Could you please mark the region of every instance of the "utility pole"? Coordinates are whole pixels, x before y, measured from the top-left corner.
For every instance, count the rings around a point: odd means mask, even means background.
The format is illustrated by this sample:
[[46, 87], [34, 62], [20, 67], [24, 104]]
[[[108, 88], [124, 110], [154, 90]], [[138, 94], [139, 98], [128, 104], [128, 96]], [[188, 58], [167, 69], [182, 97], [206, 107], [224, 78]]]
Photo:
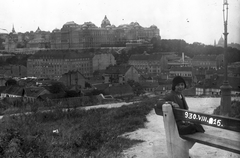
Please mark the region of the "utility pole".
[[227, 32], [228, 14], [228, 4], [227, 0], [223, 0], [223, 12], [224, 30], [224, 34], [223, 32], [224, 38], [224, 81], [222, 86], [220, 87], [221, 91], [221, 114], [225, 115], [229, 114], [229, 113], [231, 109], [231, 87], [228, 81], [228, 74], [227, 70], [228, 66], [227, 59], [227, 38], [228, 32]]

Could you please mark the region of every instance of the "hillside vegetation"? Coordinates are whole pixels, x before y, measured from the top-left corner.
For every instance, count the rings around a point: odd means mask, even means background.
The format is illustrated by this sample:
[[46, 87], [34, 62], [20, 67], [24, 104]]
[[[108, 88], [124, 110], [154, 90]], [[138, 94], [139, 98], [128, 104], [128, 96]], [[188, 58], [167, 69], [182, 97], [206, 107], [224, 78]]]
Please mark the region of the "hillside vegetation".
[[141, 142], [140, 140], [130, 140], [121, 136], [123, 133], [134, 131], [139, 128], [143, 128], [146, 121], [146, 115], [153, 109], [153, 105], [156, 103], [156, 99], [151, 98], [143, 101], [143, 102], [117, 108], [107, 109], [103, 108], [87, 110], [78, 110], [76, 109], [64, 112], [59, 107], [49, 112], [35, 112], [30, 115], [23, 114], [18, 116], [5, 117], [1, 120], [0, 127], [0, 157], [6, 158], [13, 157], [22, 157], [31, 158], [44, 157], [48, 158], [59, 157], [65, 158], [86, 157], [102, 157], [106, 158], [121, 157], [121, 152], [135, 144]]

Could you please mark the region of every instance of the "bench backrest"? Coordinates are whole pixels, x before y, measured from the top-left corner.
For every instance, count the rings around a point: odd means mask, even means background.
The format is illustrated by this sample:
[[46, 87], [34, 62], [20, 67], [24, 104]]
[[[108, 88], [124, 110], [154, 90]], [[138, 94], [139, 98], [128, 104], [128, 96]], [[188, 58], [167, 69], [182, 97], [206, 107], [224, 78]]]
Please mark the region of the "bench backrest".
[[196, 123], [202, 124], [219, 128], [221, 128], [233, 131], [240, 132], [240, 119], [225, 117], [223, 116], [213, 115], [201, 113], [185, 110], [177, 108], [174, 108], [173, 110], [175, 118], [176, 119], [188, 121]]
[[[240, 143], [239, 139], [240, 133], [239, 134], [240, 121], [239, 119], [229, 118], [225, 117], [194, 112], [185, 110], [177, 109], [173, 109], [170, 104], [165, 104], [162, 106], [163, 114], [163, 118], [166, 137], [167, 148], [168, 152], [168, 158], [189, 158], [189, 150], [195, 142], [203, 144], [221, 149], [239, 154], [240, 154]], [[230, 133], [234, 133], [233, 137], [229, 138], [219, 137], [215, 135], [207, 132], [203, 133], [198, 132], [198, 133], [186, 135], [179, 135], [178, 130], [176, 123], [176, 118], [182, 120], [189, 121], [206, 125], [229, 130]]]

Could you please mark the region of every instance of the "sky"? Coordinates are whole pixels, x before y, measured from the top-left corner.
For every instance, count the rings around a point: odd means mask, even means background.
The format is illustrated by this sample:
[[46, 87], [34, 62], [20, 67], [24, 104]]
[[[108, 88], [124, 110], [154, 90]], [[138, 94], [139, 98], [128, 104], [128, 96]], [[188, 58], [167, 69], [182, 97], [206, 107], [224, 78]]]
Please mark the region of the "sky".
[[[78, 24], [82, 24], [89, 21], [100, 27], [105, 14], [110, 21], [110, 22], [116, 26], [123, 24], [129, 24], [132, 22], [137, 22], [144, 27], [149, 27], [152, 25], [156, 25], [160, 30], [160, 35], [162, 39], [182, 39], [189, 43], [198, 42], [213, 45], [215, 39], [217, 43], [224, 32], [223, 15], [223, 0], [0, 0], [0, 33], [11, 32], [13, 24], [16, 32], [36, 31], [38, 27], [44, 31], [51, 31], [56, 28], [61, 29], [66, 22], [73, 21]], [[228, 0], [229, 6], [228, 15], [228, 43], [240, 43], [240, 0]], [[6, 31], [1, 29], [6, 29]]]

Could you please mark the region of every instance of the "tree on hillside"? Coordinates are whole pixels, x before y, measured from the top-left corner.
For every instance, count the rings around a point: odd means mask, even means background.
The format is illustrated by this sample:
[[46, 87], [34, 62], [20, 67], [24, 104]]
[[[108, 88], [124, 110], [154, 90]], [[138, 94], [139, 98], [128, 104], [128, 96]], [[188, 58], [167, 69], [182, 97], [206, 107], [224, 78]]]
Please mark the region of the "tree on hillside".
[[6, 58], [6, 63], [11, 64], [17, 64], [18, 62], [18, 58], [15, 56], [12, 57], [7, 59]]
[[66, 92], [65, 98], [66, 96], [66, 98], [71, 97], [80, 97], [81, 96], [81, 92], [79, 92], [72, 90], [68, 90], [64, 92]]
[[17, 81], [11, 78], [7, 80], [5, 84], [5, 86], [8, 86], [17, 85]]
[[144, 89], [143, 88], [139, 83], [134, 81], [135, 80], [129, 80], [128, 83], [132, 88], [135, 95], [137, 95], [137, 96], [144, 93]]
[[121, 54], [116, 54], [118, 53], [114, 54], [114, 55], [116, 62], [117, 65], [124, 64], [126, 64], [127, 63], [130, 56], [128, 53], [127, 54], [125, 50], [122, 50]]
[[19, 66], [20, 65], [27, 66], [27, 59], [31, 56], [29, 55], [21, 55], [21, 56], [18, 61]]
[[236, 49], [237, 48], [228, 47], [227, 49], [226, 58], [227, 56], [227, 61], [230, 63], [236, 62], [240, 62], [240, 50]]
[[1, 57], [0, 59], [0, 66], [2, 66], [6, 65], [5, 59], [4, 61]]
[[50, 87], [49, 88], [50, 92], [55, 94], [63, 92], [65, 92], [66, 88], [64, 84], [60, 82], [55, 81], [53, 82], [52, 82]]
[[158, 51], [158, 50], [160, 46], [160, 39], [156, 38], [158, 37], [153, 37], [150, 42], [153, 44], [153, 51]]

